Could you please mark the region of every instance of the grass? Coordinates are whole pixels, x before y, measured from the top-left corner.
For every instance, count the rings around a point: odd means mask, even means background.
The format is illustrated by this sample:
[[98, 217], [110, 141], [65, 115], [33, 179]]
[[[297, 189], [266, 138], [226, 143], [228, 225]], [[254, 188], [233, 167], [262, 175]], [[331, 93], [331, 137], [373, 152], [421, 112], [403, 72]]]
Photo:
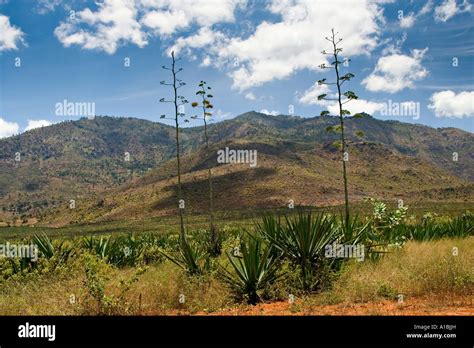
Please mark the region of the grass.
[[[40, 256], [37, 263], [12, 266], [12, 259], [0, 259], [0, 314], [65, 315], [143, 315], [208, 313], [245, 308], [245, 303], [287, 301], [290, 295], [298, 296], [299, 301], [291, 306], [291, 312], [310, 312], [314, 306], [338, 303], [356, 303], [384, 300], [393, 303], [402, 295], [406, 299], [425, 295], [446, 298], [451, 296], [472, 297], [474, 288], [474, 238], [472, 228], [472, 214], [455, 217], [425, 215], [423, 222], [394, 224], [394, 234], [386, 228], [377, 229], [385, 217], [361, 233], [342, 231], [337, 219], [328, 218], [324, 215], [313, 221], [304, 213], [279, 220], [287, 224], [277, 225], [275, 217], [262, 220], [268, 233], [265, 246], [246, 242], [244, 230], [241, 226], [223, 227], [223, 254], [215, 258], [204, 257], [203, 261], [212, 261], [203, 272], [191, 272], [185, 267], [179, 267], [163, 254], [176, 255], [179, 245], [178, 232], [125, 234], [119, 233], [109, 236], [74, 236], [52, 238], [45, 234], [30, 239], [40, 244]], [[384, 243], [386, 253], [376, 258], [366, 258], [364, 262], [348, 259], [331, 261], [331, 267], [322, 269], [312, 266], [311, 270], [318, 269], [317, 277], [324, 275], [324, 286], [313, 289], [301, 288], [300, 260], [290, 255], [300, 255], [300, 246], [316, 246], [312, 257], [325, 263], [321, 249], [331, 238], [315, 244], [309, 243], [311, 237], [332, 236], [335, 232], [339, 242], [352, 243], [354, 235], [367, 248], [373, 243]], [[208, 234], [205, 230], [188, 231], [188, 240], [193, 247], [204, 247]], [[412, 233], [413, 227], [424, 228], [429, 224], [435, 226], [427, 238]], [[262, 224], [253, 227], [262, 233]], [[29, 242], [29, 238], [21, 238], [22, 242]], [[239, 255], [234, 254], [236, 247]]]
[[[323, 292], [299, 297], [295, 305], [291, 305], [292, 311], [309, 313], [317, 311], [317, 306], [339, 303], [352, 303], [385, 300], [396, 301], [401, 293], [407, 301], [418, 296], [433, 295], [437, 298], [448, 298], [459, 294], [472, 299], [474, 292], [474, 236], [461, 239], [444, 239], [436, 241], [421, 242], [413, 241], [407, 243], [404, 248], [386, 256], [377, 262], [351, 262], [346, 265], [332, 288]], [[246, 310], [247, 305], [236, 301], [227, 287], [211, 274], [203, 277], [187, 277], [185, 273], [168, 260], [148, 267], [122, 296], [122, 281], [133, 279], [137, 270], [131, 267], [118, 268], [99, 262], [102, 274], [106, 274], [104, 293], [107, 297], [113, 299], [110, 303], [109, 313], [125, 315], [149, 315], [211, 313], [236, 308]], [[82, 258], [76, 258], [66, 270], [58, 270], [53, 274], [43, 274], [3, 283], [0, 289], [0, 307], [2, 315], [73, 315], [98, 314], [97, 302], [91, 296], [85, 282], [86, 278]], [[282, 285], [282, 297], [277, 300], [288, 300], [288, 296], [291, 292]], [[452, 255], [453, 247], [458, 247], [458, 256]], [[274, 301], [278, 298], [268, 298], [267, 301]], [[71, 296], [76, 300], [72, 303]]]
[[[449, 295], [456, 294], [470, 296], [474, 294], [474, 236], [464, 238], [442, 239], [434, 241], [409, 241], [404, 247], [389, 254], [377, 262], [359, 262], [355, 261], [347, 265], [329, 293], [322, 295], [322, 297], [329, 295], [326, 302], [364, 302], [385, 299], [397, 300], [399, 294], [405, 297], [414, 297], [429, 294]], [[457, 256], [453, 255], [453, 248], [457, 248]]]
[[[15, 239], [22, 238], [44, 233], [51, 237], [69, 237], [105, 234], [152, 233], [163, 234], [179, 232], [179, 223], [177, 218], [172, 216], [139, 219], [132, 219], [83, 224], [76, 224], [60, 227], [36, 226], [0, 227], [0, 240]], [[262, 214], [266, 213], [283, 214], [291, 214], [294, 210], [284, 209], [235, 209], [237, 210], [216, 211], [215, 222], [219, 229], [229, 228], [234, 229], [252, 227]], [[420, 220], [427, 211], [445, 216], [456, 216], [468, 210], [474, 212], [474, 202], [408, 202], [404, 202], [409, 208], [409, 214]], [[186, 216], [186, 225], [191, 231], [208, 227], [208, 215], [195, 214]], [[363, 202], [353, 202], [351, 206], [351, 213], [362, 215], [367, 214], [371, 209], [370, 204]], [[325, 210], [330, 213], [341, 213], [343, 206], [323, 206], [319, 207], [303, 207], [304, 209], [316, 212]], [[386, 205], [390, 208], [396, 207], [397, 202], [390, 202]]]

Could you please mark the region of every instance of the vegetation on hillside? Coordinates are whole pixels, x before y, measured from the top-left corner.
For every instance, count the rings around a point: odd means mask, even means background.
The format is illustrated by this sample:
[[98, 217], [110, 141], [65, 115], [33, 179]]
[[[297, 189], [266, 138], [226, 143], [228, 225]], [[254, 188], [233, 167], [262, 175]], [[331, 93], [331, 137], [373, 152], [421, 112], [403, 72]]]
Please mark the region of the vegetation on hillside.
[[[176, 203], [167, 200], [167, 195], [176, 189], [168, 180], [174, 177], [176, 170], [173, 128], [148, 121], [123, 118], [97, 117], [92, 120], [86, 119], [58, 124], [28, 132], [18, 136], [0, 140], [0, 212], [0, 217], [7, 223], [19, 224], [23, 220], [35, 225], [34, 216], [44, 224], [54, 219], [63, 223], [91, 221], [89, 217], [111, 211], [155, 215], [157, 207], [165, 212]], [[335, 151], [331, 145], [337, 138], [336, 134], [326, 132], [324, 128], [337, 125], [337, 118], [327, 116], [310, 119], [285, 116], [270, 116], [249, 112], [232, 120], [207, 125], [211, 150], [228, 146], [257, 149], [259, 153], [259, 167], [251, 173], [238, 166], [213, 169], [214, 193], [221, 197], [215, 204], [215, 210], [237, 205], [228, 201], [231, 197], [238, 198], [242, 208], [262, 207], [256, 200], [266, 201], [268, 208], [284, 204], [288, 196], [303, 205], [338, 204], [342, 184], [335, 169]], [[356, 122], [350, 117], [345, 118], [346, 136], [352, 141], [349, 192], [354, 202], [361, 198], [358, 192], [387, 199], [402, 195], [404, 200], [440, 200], [461, 201], [472, 196], [472, 176], [474, 163], [469, 154], [474, 152], [473, 134], [452, 129], [434, 129], [424, 126], [377, 120], [367, 115]], [[207, 163], [201, 127], [180, 129], [185, 192], [188, 210], [204, 211], [203, 200], [194, 198], [195, 192], [205, 190], [205, 179], [199, 172], [207, 173]], [[43, 161], [41, 170], [39, 159], [34, 162], [38, 144], [50, 148], [56, 155]], [[233, 192], [230, 180], [238, 180], [257, 192], [243, 195], [244, 190]], [[276, 195], [264, 186], [264, 182], [273, 183], [282, 200], [278, 205], [271, 197]], [[92, 142], [96, 152], [94, 156], [85, 155], [80, 148]], [[126, 206], [136, 199], [144, 203], [145, 209], [136, 209]], [[16, 165], [12, 159], [21, 144], [22, 161]], [[463, 161], [451, 161], [454, 147]], [[364, 141], [360, 141], [354, 133], [360, 129], [365, 133]], [[69, 200], [76, 197], [76, 210], [68, 209]], [[129, 162], [123, 160], [124, 152], [129, 152], [132, 158]], [[233, 193], [225, 196], [219, 194], [220, 190]], [[26, 184], [34, 191], [25, 191]], [[127, 217], [120, 212], [117, 218]], [[279, 188], [284, 180], [287, 185]], [[431, 150], [436, 143], [436, 151]]]
[[[48, 301], [37, 301], [29, 307], [29, 313], [40, 314], [154, 314], [174, 311], [212, 311], [223, 310], [231, 305], [292, 298], [307, 298], [305, 306], [314, 306], [320, 303], [354, 302], [381, 299], [399, 300], [401, 294], [407, 299], [430, 292], [467, 294], [473, 292], [474, 278], [471, 267], [473, 256], [471, 244], [474, 233], [474, 216], [468, 213], [452, 218], [427, 214], [418, 222], [411, 222], [408, 216], [387, 208], [377, 201], [373, 201], [374, 207], [372, 214], [352, 221], [350, 229], [341, 227], [345, 220], [329, 214], [310, 215], [301, 213], [291, 217], [265, 216], [249, 233], [239, 229], [225, 230], [224, 249], [227, 254], [213, 260], [209, 255], [191, 253], [183, 263], [170, 262], [169, 255], [179, 250], [180, 240], [179, 234], [149, 234], [70, 238], [64, 237], [51, 239], [45, 235], [18, 242], [37, 244], [40, 250], [37, 263], [27, 259], [0, 259], [2, 314], [19, 314], [39, 284], [45, 284], [43, 290], [50, 288]], [[329, 257], [325, 246], [335, 243], [351, 243], [364, 245], [365, 258]], [[207, 236], [200, 231], [195, 231], [188, 236], [190, 244], [204, 250]], [[189, 263], [195, 264], [195, 272], [188, 268]], [[417, 233], [421, 229], [432, 233]], [[60, 305], [65, 301], [69, 302], [68, 306]], [[51, 303], [47, 309], [43, 303]]]

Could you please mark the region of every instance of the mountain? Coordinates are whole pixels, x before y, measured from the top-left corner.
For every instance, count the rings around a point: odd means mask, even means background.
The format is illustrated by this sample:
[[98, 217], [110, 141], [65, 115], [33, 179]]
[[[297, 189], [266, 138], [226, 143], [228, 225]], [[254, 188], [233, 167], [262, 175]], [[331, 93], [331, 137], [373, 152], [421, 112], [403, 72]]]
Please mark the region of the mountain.
[[[32, 130], [0, 141], [0, 218], [6, 221], [20, 215], [26, 223], [31, 216], [30, 221], [55, 224], [128, 218], [132, 216], [170, 214], [174, 212], [176, 192], [174, 128], [160, 123], [132, 118], [105, 117], [66, 122]], [[282, 115], [271, 116], [255, 112], [248, 112], [233, 119], [210, 125], [209, 130], [212, 151], [206, 153], [203, 148], [203, 127], [183, 128], [181, 134], [184, 195], [188, 210], [199, 212], [206, 208], [206, 169], [210, 160], [214, 168], [216, 209], [230, 209], [284, 206], [290, 198], [298, 205], [338, 204], [343, 201], [340, 154], [334, 144], [340, 134], [327, 132], [326, 128], [337, 124], [339, 119], [329, 116], [309, 118]], [[434, 129], [428, 126], [391, 121], [383, 121], [367, 115], [362, 118], [347, 118], [345, 123], [349, 151], [349, 189], [352, 200], [359, 200], [366, 196], [376, 196], [387, 199], [405, 198], [415, 200], [472, 200], [474, 182], [474, 134], [453, 128]], [[217, 164], [217, 151], [225, 148], [257, 150], [257, 165], [254, 169], [247, 164]], [[70, 199], [76, 200], [76, 209], [67, 209]], [[359, 130], [365, 134], [362, 138], [355, 135]], [[453, 160], [453, 152], [457, 153], [458, 161]], [[20, 161], [15, 160], [16, 153], [20, 153]]]

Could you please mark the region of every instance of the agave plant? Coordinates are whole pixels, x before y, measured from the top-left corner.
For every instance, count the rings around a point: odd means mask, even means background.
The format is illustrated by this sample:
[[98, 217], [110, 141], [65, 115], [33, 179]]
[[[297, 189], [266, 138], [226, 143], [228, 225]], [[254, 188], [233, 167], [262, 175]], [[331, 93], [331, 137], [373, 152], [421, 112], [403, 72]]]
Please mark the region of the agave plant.
[[426, 220], [421, 224], [408, 227], [408, 232], [409, 238], [414, 240], [421, 241], [429, 241], [435, 239], [440, 238], [444, 236], [446, 232], [442, 225], [437, 224], [434, 220]]
[[219, 277], [237, 293], [241, 296], [246, 297], [249, 304], [256, 304], [260, 299], [258, 292], [269, 284], [275, 281], [279, 276], [277, 273], [278, 264], [276, 259], [272, 257], [271, 252], [272, 247], [265, 245], [260, 238], [249, 235], [247, 242], [241, 240], [240, 247], [240, 252], [237, 256], [235, 253], [227, 253], [228, 258], [232, 267], [233, 273], [222, 266], [218, 273]]
[[210, 268], [209, 257], [208, 253], [200, 248], [197, 244], [192, 244], [188, 242], [187, 238], [182, 238], [180, 241], [180, 245], [178, 255], [176, 256], [169, 255], [168, 253], [160, 249], [160, 252], [168, 259], [175, 264], [181, 268], [188, 274], [192, 276], [198, 275], [202, 275]]
[[286, 225], [279, 225], [270, 220], [264, 221], [260, 229], [260, 233], [296, 265], [300, 266], [302, 285], [305, 290], [310, 290], [320, 283], [315, 276], [323, 269], [325, 261], [323, 258], [323, 250], [325, 246], [334, 242], [339, 238], [339, 230], [333, 227], [333, 218], [321, 213], [317, 214], [315, 217], [310, 213], [299, 212], [297, 215], [291, 218], [285, 216]]
[[[262, 216], [262, 221], [256, 224], [256, 233], [270, 244], [283, 244], [283, 239], [285, 238], [285, 234], [283, 232], [283, 227], [280, 218], [277, 219], [273, 214], [266, 214]], [[271, 248], [271, 254], [274, 258], [278, 258], [282, 255], [282, 251], [276, 247]], [[278, 243], [274, 242], [278, 240]]]
[[43, 235], [34, 235], [33, 238], [33, 243], [37, 245], [39, 251], [45, 258], [49, 259], [53, 257], [55, 253], [55, 249], [50, 238], [45, 234], [41, 234]]
[[98, 239], [91, 235], [90, 237], [85, 237], [82, 241], [82, 247], [89, 251], [93, 252], [97, 255], [102, 258], [106, 258], [108, 251], [108, 249], [110, 237], [106, 237], [102, 236]]
[[120, 236], [114, 239], [109, 243], [109, 247], [107, 253], [107, 261], [110, 263], [120, 267], [127, 266], [134, 266], [139, 262], [145, 246], [145, 241], [137, 237], [132, 234], [129, 234], [125, 236]]
[[474, 234], [474, 215], [468, 212], [464, 214], [456, 217], [452, 219], [447, 223], [446, 230], [447, 230], [446, 234], [451, 237], [463, 237], [468, 236]]
[[54, 258], [55, 260], [54, 267], [58, 266], [59, 264], [67, 262], [70, 256], [74, 255], [74, 246], [69, 245], [65, 240], [63, 240], [55, 246], [48, 236], [44, 233], [41, 235], [33, 235], [33, 243], [37, 245], [39, 251], [45, 258], [50, 259]]
[[354, 217], [350, 216], [348, 220], [344, 215], [340, 215], [339, 223], [340, 233], [342, 238], [345, 243], [351, 244], [366, 243], [369, 237], [370, 233], [370, 227], [372, 220], [362, 221], [356, 214]]

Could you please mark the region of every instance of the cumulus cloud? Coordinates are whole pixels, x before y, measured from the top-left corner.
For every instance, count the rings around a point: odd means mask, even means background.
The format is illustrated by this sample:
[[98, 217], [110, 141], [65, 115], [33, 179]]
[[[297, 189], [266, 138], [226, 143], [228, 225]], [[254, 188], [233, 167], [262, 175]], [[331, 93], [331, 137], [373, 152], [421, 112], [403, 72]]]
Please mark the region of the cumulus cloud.
[[11, 136], [19, 133], [19, 126], [17, 123], [13, 122], [9, 122], [0, 117], [0, 138], [3, 138]]
[[274, 22], [264, 21], [257, 26], [253, 34], [243, 37], [236, 36], [227, 38], [222, 38], [209, 44], [206, 51], [214, 56], [213, 63], [216, 67], [229, 66], [231, 71], [230, 75], [233, 80], [233, 87], [242, 91], [275, 80], [288, 78], [295, 72], [305, 69], [317, 71], [321, 63], [327, 63], [326, 56], [322, 55], [321, 51], [328, 48], [328, 43], [324, 38], [324, 34], [328, 35], [335, 22], [337, 22], [339, 35], [344, 38], [344, 55], [349, 56], [368, 54], [377, 44], [379, 30], [379, 21], [383, 20], [382, 11], [377, 3], [370, 1], [335, 0], [330, 2], [324, 1], [323, 7], [321, 1], [309, 0], [282, 1], [274, 0], [267, 5], [268, 10], [280, 19]]
[[[203, 27], [194, 35], [189, 36], [185, 38], [181, 37], [177, 39], [175, 44], [168, 49], [168, 53], [174, 52], [178, 54], [181, 50], [186, 49], [188, 54], [190, 54], [191, 49], [198, 48], [215, 43], [221, 41], [226, 40], [226, 36], [222, 33], [211, 29], [207, 27]], [[206, 57], [209, 61], [204, 60], [202, 65], [210, 65], [210, 57]]]
[[[98, 3], [98, 10], [94, 12], [87, 8], [75, 14], [75, 19], [69, 19], [65, 22], [61, 22], [54, 32], [59, 41], [66, 47], [73, 45], [78, 45], [86, 49], [93, 49], [102, 50], [110, 54], [114, 53], [120, 44], [128, 42], [135, 44], [140, 47], [145, 46], [148, 42], [145, 33], [141, 31], [141, 27], [136, 18], [137, 14], [137, 10], [134, 1], [126, 0], [106, 0], [102, 3]], [[80, 26], [85, 25], [87, 28]]]
[[[319, 85], [316, 83], [311, 87], [298, 99], [302, 104], [311, 105], [319, 105], [323, 110], [327, 110], [332, 115], [339, 115], [339, 105], [337, 101], [323, 99], [318, 101], [317, 97], [322, 94], [327, 94], [326, 98], [333, 99], [337, 98], [337, 95], [326, 85]], [[385, 116], [383, 113], [390, 109], [392, 102], [391, 100], [385, 101], [375, 101], [359, 99], [349, 101], [346, 97], [342, 97], [343, 109], [348, 110], [353, 115], [364, 112], [373, 115], [379, 114]], [[410, 110], [418, 104], [413, 101], [406, 101], [402, 102], [395, 102], [401, 110]]]
[[260, 109], [260, 113], [273, 116], [279, 115], [281, 113], [278, 111], [274, 111], [276, 110], [270, 111], [266, 109], [262, 109], [261, 111]]
[[435, 7], [434, 16], [436, 21], [441, 22], [445, 22], [457, 14], [465, 12], [471, 12], [472, 6], [468, 0], [464, 0], [462, 4], [459, 7], [456, 0], [445, 0], [439, 6]]
[[27, 125], [25, 129], [25, 131], [28, 131], [37, 128], [39, 128], [51, 125], [53, 123], [47, 120], [30, 120], [29, 118]]
[[428, 48], [420, 50], [418, 49], [413, 50], [411, 56], [397, 53], [381, 57], [378, 61], [374, 71], [361, 82], [369, 91], [376, 92], [382, 92], [395, 93], [406, 88], [414, 88], [414, 82], [421, 80], [428, 75], [428, 70], [423, 67], [421, 62]]
[[323, 94], [327, 94], [331, 93], [331, 91], [327, 85], [323, 84], [320, 85], [316, 82], [306, 91], [304, 93], [299, 99], [299, 102], [304, 104], [311, 105], [327, 105], [326, 101], [322, 100], [318, 100], [318, 96]]
[[[343, 106], [343, 108], [350, 111], [352, 115], [359, 113], [365, 112], [371, 115], [373, 115], [377, 113], [384, 108], [385, 103], [369, 101], [361, 99], [356, 99], [358, 100], [353, 100], [347, 104]], [[339, 115], [339, 107], [338, 103], [333, 102], [327, 106], [327, 110], [333, 115]]]
[[141, 0], [139, 6], [147, 11], [141, 21], [145, 26], [152, 29], [159, 35], [169, 35], [174, 33], [179, 30], [187, 28], [194, 23], [202, 27], [209, 27], [217, 23], [234, 21], [234, 12], [236, 8], [246, 4], [246, 0]]
[[[167, 37], [194, 24], [202, 28], [208, 28], [216, 23], [233, 21], [236, 8], [245, 4], [247, 0], [130, 0], [105, 0], [99, 4], [96, 11], [86, 8], [81, 11], [76, 12], [75, 17], [62, 22], [55, 30], [55, 35], [64, 46], [78, 45], [84, 49], [102, 50], [109, 54], [114, 54], [119, 46], [129, 43], [142, 47], [148, 44], [148, 38], [154, 35], [162, 37]], [[209, 43], [209, 35], [215, 35], [209, 30], [205, 30], [191, 38], [178, 40], [176, 50], [186, 45], [193, 47]], [[211, 40], [217, 37], [212, 36]]]
[[[317, 97], [322, 94], [327, 94], [327, 98], [338, 98], [335, 94], [331, 92], [327, 85], [318, 85], [316, 82], [312, 87], [305, 92], [299, 99], [301, 103], [309, 105], [318, 105], [326, 109], [333, 115], [339, 115], [339, 105], [336, 101], [318, 100]], [[362, 100], [364, 99], [356, 99], [358, 100], [353, 100], [343, 106], [344, 109], [349, 110], [353, 114], [364, 112], [371, 114], [373, 114], [383, 109], [384, 103]], [[343, 102], [347, 101], [344, 96]]]
[[474, 117], [474, 91], [463, 91], [457, 94], [450, 90], [438, 92], [433, 94], [430, 99], [431, 104], [428, 105], [428, 108], [433, 110], [436, 117], [461, 118]]
[[10, 24], [9, 17], [4, 15], [0, 14], [0, 52], [10, 50], [14, 50], [18, 49], [18, 44], [20, 43], [25, 44], [24, 38], [24, 34], [21, 29], [15, 26]]

